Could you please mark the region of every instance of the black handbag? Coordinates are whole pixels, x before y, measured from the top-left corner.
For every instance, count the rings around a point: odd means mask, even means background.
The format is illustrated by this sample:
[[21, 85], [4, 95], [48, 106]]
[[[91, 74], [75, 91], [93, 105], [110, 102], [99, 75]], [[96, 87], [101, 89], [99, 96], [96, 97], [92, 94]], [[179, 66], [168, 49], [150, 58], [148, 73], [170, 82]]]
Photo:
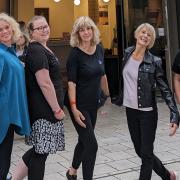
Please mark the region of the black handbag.
[[117, 105], [118, 106], [122, 106], [123, 104], [123, 87], [122, 89], [123, 84], [123, 80], [122, 77], [123, 79], [122, 74], [119, 81], [119, 94], [118, 95], [111, 98], [111, 103]]
[[123, 95], [121, 91], [119, 94], [119, 95], [116, 96], [111, 98], [111, 103], [117, 105], [118, 106], [122, 106], [123, 104]]
[[108, 97], [108, 95], [107, 97], [101, 89], [100, 96], [98, 106], [99, 109], [100, 107], [104, 106], [105, 103]]

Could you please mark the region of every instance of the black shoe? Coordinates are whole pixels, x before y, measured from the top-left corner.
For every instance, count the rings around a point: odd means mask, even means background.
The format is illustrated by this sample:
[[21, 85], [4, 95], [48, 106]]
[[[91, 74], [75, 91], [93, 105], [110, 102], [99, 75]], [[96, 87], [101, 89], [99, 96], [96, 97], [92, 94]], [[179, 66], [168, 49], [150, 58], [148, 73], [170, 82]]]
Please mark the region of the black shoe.
[[70, 175], [69, 173], [69, 169], [66, 173], [66, 176], [68, 180], [77, 180], [77, 175]]

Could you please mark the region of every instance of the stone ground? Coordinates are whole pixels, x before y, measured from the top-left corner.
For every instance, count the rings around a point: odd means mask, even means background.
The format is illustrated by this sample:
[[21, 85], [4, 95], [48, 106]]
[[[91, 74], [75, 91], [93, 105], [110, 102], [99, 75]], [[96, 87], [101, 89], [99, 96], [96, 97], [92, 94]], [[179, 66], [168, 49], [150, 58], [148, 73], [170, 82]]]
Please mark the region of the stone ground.
[[[96, 129], [95, 131], [99, 145], [95, 169], [94, 174], [94, 179], [105, 180], [137, 180], [138, 178], [140, 166], [141, 163], [135, 152], [128, 132], [124, 108], [115, 106], [107, 102], [105, 106], [99, 111]], [[168, 169], [175, 170], [180, 174], [180, 130], [178, 130], [175, 136], [171, 137], [168, 136], [169, 130], [168, 124], [169, 122], [169, 111], [167, 107], [163, 102], [158, 102], [159, 114], [159, 119], [157, 131], [154, 151], [157, 156], [161, 159]], [[65, 174], [67, 169], [71, 164], [72, 157], [74, 148], [77, 141], [77, 136], [76, 132], [68, 115], [68, 113], [64, 121], [65, 126], [66, 146], [66, 150], [62, 152], [58, 152], [57, 154], [49, 156], [46, 165], [45, 180], [62, 180], [66, 179]], [[24, 140], [22, 138], [16, 137], [14, 144], [12, 156], [12, 160], [10, 172], [12, 172], [16, 164], [20, 158], [29, 147], [24, 144]], [[78, 174], [78, 180], [82, 178], [82, 172], [80, 167]], [[160, 180], [160, 178], [153, 173], [152, 180]]]

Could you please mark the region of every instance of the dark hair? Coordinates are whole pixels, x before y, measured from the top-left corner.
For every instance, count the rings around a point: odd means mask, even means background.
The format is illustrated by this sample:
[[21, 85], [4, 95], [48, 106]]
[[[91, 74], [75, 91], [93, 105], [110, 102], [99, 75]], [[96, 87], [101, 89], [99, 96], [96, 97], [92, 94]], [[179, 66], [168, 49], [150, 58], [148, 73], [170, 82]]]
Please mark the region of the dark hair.
[[26, 23], [23, 21], [18, 21], [19, 25], [21, 31], [24, 31], [26, 27]]

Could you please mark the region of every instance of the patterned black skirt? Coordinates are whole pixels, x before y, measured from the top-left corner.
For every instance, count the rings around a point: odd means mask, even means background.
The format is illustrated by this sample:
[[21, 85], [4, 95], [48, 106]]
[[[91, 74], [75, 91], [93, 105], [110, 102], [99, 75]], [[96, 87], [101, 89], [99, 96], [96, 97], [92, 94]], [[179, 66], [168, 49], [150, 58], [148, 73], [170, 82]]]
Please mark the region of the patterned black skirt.
[[52, 123], [45, 119], [39, 119], [35, 121], [32, 126], [32, 130], [30, 136], [27, 137], [26, 140], [25, 139], [27, 145], [34, 146], [36, 154], [37, 153], [42, 154], [49, 153], [53, 154], [57, 152], [55, 151], [63, 151], [65, 148], [64, 128], [64, 125], [62, 119], [61, 121], [57, 121], [57, 123]]

